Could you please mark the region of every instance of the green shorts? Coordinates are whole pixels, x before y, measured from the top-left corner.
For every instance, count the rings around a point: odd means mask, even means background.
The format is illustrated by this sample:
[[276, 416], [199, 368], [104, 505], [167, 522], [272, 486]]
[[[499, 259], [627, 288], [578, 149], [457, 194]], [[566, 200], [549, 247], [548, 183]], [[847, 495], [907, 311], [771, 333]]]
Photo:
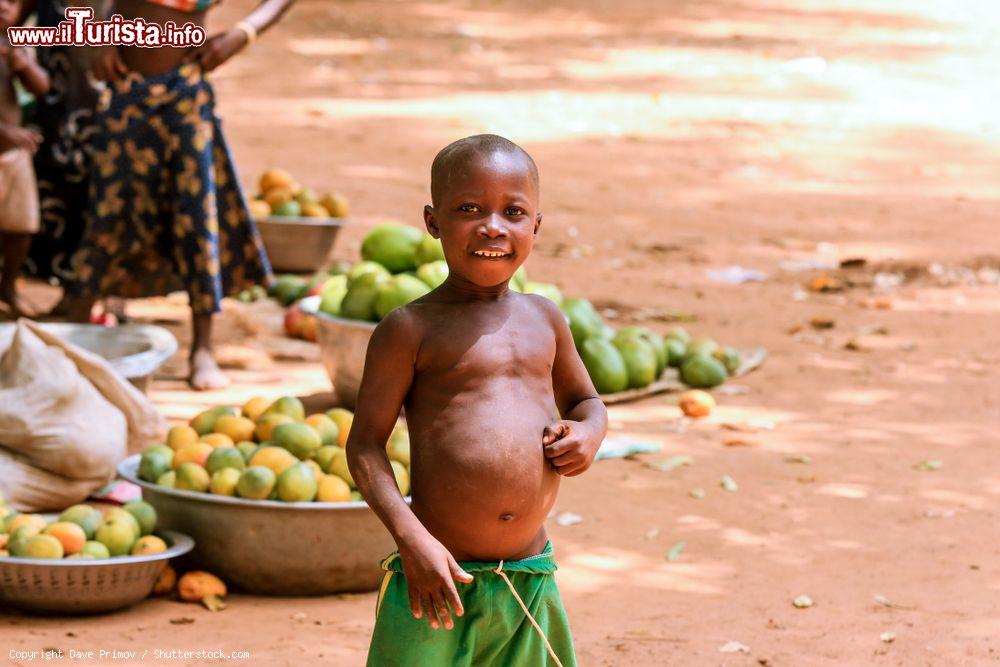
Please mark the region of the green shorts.
[[[556, 666], [539, 631], [534, 627], [502, 577], [495, 572], [499, 562], [461, 562], [462, 568], [473, 576], [472, 583], [455, 582], [465, 612], [462, 617], [453, 617], [456, 626], [451, 630], [431, 628], [426, 618], [416, 619], [411, 613], [400, 555], [395, 552], [381, 562], [385, 571], [376, 604], [376, 621], [368, 656], [367, 667], [488, 667], [515, 667]], [[503, 570], [564, 667], [574, 667], [576, 662], [569, 625], [554, 578], [556, 568], [552, 546], [548, 543], [542, 553], [522, 560], [503, 563]]]

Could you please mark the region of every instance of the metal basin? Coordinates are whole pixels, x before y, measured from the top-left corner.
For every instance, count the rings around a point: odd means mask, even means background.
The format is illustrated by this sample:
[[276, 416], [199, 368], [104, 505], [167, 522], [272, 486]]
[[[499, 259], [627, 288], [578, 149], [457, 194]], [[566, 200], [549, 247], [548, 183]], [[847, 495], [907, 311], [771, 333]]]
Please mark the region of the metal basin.
[[131, 606], [149, 596], [161, 571], [169, 560], [187, 553], [194, 547], [191, 537], [169, 530], [155, 531], [169, 546], [165, 552], [150, 555], [121, 557], [104, 560], [83, 561], [0, 557], [0, 603], [32, 612], [68, 614], [81, 614], [106, 612]]
[[338, 232], [348, 219], [344, 218], [268, 217], [254, 221], [259, 231], [272, 267], [275, 271], [296, 272], [314, 272], [323, 267], [329, 258]]
[[393, 539], [365, 502], [326, 503], [322, 502], [295, 503], [251, 500], [178, 490], [149, 483], [137, 478], [138, 454], [119, 463], [118, 472], [121, 477], [142, 487], [144, 499], [156, 508], [161, 525], [190, 534], [198, 544], [193, 556], [201, 566], [242, 590], [256, 594], [307, 596], [352, 591], [368, 591], [378, 587], [382, 573], [378, 562], [394, 549]]
[[[100, 356], [107, 360], [113, 369], [143, 391], [148, 391], [155, 371], [176, 352], [178, 345], [174, 336], [167, 330], [158, 326], [146, 324], [127, 324], [111, 327], [95, 324], [53, 323], [38, 323], [39, 328], [63, 340]], [[0, 324], [0, 350], [7, 349], [14, 334], [15, 324]]]
[[322, 362], [330, 378], [340, 403], [350, 409], [354, 409], [362, 377], [368, 344], [376, 325], [374, 323], [347, 319], [331, 316], [318, 310], [320, 297], [310, 297], [299, 303], [302, 311], [316, 316], [318, 321], [318, 339]]

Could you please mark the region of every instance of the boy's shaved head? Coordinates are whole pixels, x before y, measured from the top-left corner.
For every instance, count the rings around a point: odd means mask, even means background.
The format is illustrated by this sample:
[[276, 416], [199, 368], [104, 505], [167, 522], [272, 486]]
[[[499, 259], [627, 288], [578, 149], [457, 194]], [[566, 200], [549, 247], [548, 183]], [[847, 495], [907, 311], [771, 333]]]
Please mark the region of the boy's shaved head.
[[437, 206], [442, 194], [448, 187], [453, 177], [474, 160], [496, 154], [516, 157], [524, 162], [537, 193], [539, 182], [537, 166], [529, 154], [518, 145], [503, 137], [492, 134], [481, 134], [467, 137], [456, 141], [443, 148], [434, 159], [431, 170], [431, 194], [433, 206]]

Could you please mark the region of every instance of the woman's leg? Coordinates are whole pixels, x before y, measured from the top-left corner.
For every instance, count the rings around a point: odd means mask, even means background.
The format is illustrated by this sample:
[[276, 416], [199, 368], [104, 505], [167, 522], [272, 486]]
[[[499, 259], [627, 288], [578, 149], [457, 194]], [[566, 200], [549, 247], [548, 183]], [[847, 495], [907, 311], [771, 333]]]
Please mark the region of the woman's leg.
[[208, 390], [224, 388], [229, 385], [229, 381], [216, 362], [213, 351], [212, 340], [212, 326], [214, 314], [210, 313], [200, 313], [192, 311], [192, 330], [193, 336], [190, 360], [190, 370], [189, 383], [195, 390]]

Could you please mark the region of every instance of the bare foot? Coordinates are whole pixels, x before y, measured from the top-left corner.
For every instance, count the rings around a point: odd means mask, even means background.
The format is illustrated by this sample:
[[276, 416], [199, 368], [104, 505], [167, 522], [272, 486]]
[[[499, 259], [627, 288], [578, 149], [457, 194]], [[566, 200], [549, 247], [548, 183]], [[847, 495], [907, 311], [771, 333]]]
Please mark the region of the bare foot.
[[206, 390], [222, 389], [229, 385], [229, 380], [219, 367], [210, 350], [202, 348], [193, 351], [190, 361], [191, 373], [189, 379], [189, 383], [193, 389], [201, 391]]
[[32, 315], [25, 310], [20, 303], [14, 290], [3, 289], [0, 293], [0, 306], [2, 306], [2, 310], [0, 310], [0, 317], [7, 318], [15, 320], [21, 317], [32, 317]]

